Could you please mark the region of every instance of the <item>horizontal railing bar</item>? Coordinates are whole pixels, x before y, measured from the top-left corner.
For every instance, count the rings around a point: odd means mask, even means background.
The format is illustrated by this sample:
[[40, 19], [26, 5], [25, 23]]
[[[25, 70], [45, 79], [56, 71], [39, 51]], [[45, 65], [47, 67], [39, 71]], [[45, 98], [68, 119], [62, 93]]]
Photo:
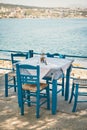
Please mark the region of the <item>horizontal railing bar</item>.
[[[68, 57], [81, 58], [87, 58], [87, 56], [83, 56], [71, 55], [61, 54], [62, 55], [66, 56], [64, 57]], [[35, 52], [32, 53], [34, 54], [41, 55], [41, 53]], [[44, 55], [47, 55], [47, 53], [44, 53]], [[60, 53], [58, 53], [59, 54], [60, 56]]]
[[35, 52], [32, 53], [34, 54], [41, 55], [41, 53]]
[[21, 52], [26, 53], [28, 51], [24, 52], [26, 51], [19, 51], [7, 50], [0, 50], [0, 52], [16, 52], [23, 53]]
[[72, 68], [83, 69], [87, 69], [86, 67], [80, 67], [76, 66], [78, 67], [72, 66]]
[[0, 58], [0, 60], [11, 61], [11, 59], [8, 59]]
[[11, 70], [13, 69], [7, 68], [0, 68], [0, 69], [7, 70]]
[[71, 55], [65, 55], [65, 57], [69, 57], [80, 58], [87, 58], [87, 56], [83, 56]]

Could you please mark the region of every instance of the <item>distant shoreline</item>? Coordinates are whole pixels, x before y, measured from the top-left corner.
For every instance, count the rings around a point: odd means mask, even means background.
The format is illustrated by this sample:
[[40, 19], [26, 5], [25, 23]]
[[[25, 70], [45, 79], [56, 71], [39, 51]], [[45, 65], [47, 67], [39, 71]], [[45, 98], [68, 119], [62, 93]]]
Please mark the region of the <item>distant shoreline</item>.
[[58, 7], [58, 8], [56, 7], [52, 8], [38, 7], [34, 7], [24, 6], [18, 5], [2, 4], [0, 2], [0, 18], [87, 18], [87, 8], [70, 8]]
[[87, 19], [87, 17], [66, 17], [60, 18], [62, 17], [54, 18], [49, 18], [43, 17], [45, 18], [0, 18], [1, 19]]

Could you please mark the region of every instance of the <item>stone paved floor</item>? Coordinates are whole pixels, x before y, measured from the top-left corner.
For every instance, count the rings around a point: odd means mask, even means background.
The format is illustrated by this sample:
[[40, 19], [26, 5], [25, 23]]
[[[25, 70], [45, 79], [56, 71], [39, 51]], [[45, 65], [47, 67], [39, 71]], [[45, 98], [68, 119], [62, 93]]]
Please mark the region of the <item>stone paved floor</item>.
[[35, 114], [35, 107], [33, 106], [29, 108], [26, 105], [25, 108], [25, 115], [23, 116], [20, 115], [19, 106], [18, 108], [16, 92], [15, 94], [11, 89], [9, 92], [9, 97], [5, 98], [4, 95], [4, 77], [0, 77], [0, 130], [87, 130], [87, 104], [82, 104], [78, 105], [76, 114], [71, 112], [72, 111], [73, 101], [71, 104], [67, 104], [69, 103], [63, 100], [65, 99], [60, 95], [58, 97], [58, 103], [57, 114], [52, 116], [51, 111], [46, 110], [45, 105], [42, 109], [41, 107], [41, 111], [40, 115], [41, 115], [39, 119], [36, 119]]

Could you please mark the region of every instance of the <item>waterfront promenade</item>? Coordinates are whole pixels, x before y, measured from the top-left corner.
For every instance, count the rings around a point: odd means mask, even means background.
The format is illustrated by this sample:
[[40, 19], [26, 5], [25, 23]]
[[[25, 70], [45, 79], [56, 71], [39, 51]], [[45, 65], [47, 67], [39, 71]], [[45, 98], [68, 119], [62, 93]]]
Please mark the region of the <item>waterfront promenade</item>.
[[3, 130], [38, 130], [73, 130], [87, 130], [87, 105], [86, 103], [78, 105], [77, 110], [77, 112], [73, 113], [72, 112], [73, 101], [70, 105], [67, 101], [64, 101], [64, 96], [63, 98], [60, 94], [58, 98], [58, 104], [57, 113], [56, 115], [52, 115], [51, 113], [51, 109], [50, 111], [47, 110], [43, 107], [41, 110], [41, 115], [39, 119], [36, 119], [35, 114], [35, 107], [33, 106], [29, 109], [26, 105], [25, 110], [26, 108], [24, 117], [20, 115], [17, 100], [17, 94], [15, 93], [10, 89], [9, 93], [9, 97], [5, 98], [4, 93], [4, 76], [1, 76], [0, 79], [0, 129]]

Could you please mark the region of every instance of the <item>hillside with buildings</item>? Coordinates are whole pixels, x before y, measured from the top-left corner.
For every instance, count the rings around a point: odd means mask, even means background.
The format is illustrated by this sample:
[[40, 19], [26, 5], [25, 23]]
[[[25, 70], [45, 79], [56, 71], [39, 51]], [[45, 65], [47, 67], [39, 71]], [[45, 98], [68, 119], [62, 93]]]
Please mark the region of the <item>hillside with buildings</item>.
[[87, 18], [87, 8], [65, 8], [61, 7], [55, 8], [46, 8], [42, 7], [44, 8], [40, 7], [42, 8], [38, 7], [33, 7], [18, 5], [2, 4], [0, 2], [0, 18]]

